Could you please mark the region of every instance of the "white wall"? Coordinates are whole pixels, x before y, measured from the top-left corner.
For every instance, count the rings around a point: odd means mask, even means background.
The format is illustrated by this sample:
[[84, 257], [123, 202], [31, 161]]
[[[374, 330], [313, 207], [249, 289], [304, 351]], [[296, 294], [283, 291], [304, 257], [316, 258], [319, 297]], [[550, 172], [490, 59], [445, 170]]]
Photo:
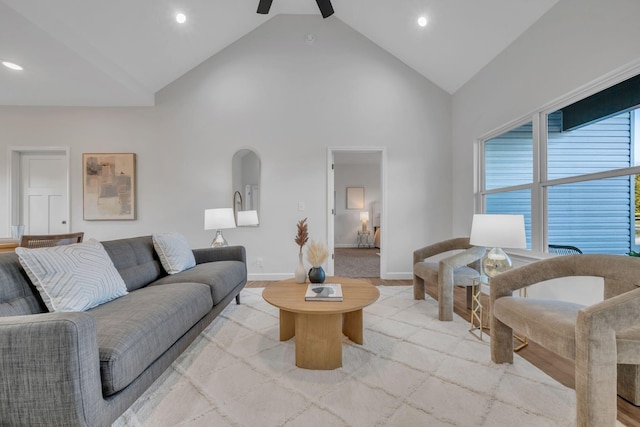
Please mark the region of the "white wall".
[[473, 209], [474, 171], [473, 144], [476, 139], [493, 130], [534, 111], [545, 105], [578, 89], [591, 82], [640, 58], [640, 0], [562, 0], [470, 81], [454, 94], [452, 103], [453, 173], [453, 235], [469, 234]]
[[[334, 220], [334, 247], [353, 247], [357, 245], [357, 233], [362, 227], [360, 212], [369, 211], [369, 220], [366, 227], [370, 232], [371, 244], [373, 244], [373, 204], [381, 201], [380, 185], [381, 181], [381, 160], [376, 163], [348, 163], [336, 162], [334, 174], [336, 197], [336, 214]], [[364, 187], [364, 209], [356, 210], [346, 208], [346, 187]]]
[[[446, 238], [451, 228], [450, 145], [451, 96], [336, 19], [323, 20], [318, 16], [277, 16], [156, 94], [156, 107], [140, 108], [0, 108], [0, 200], [7, 200], [6, 146], [17, 145], [69, 145], [71, 152], [72, 230], [85, 231], [87, 238], [107, 239], [174, 230], [184, 233], [194, 248], [209, 245], [214, 232], [202, 230], [204, 209], [232, 206], [231, 166], [233, 153], [240, 148], [253, 148], [262, 161], [260, 227], [228, 230], [223, 233], [232, 244], [243, 244], [247, 247], [250, 279], [290, 277], [296, 266], [295, 223], [307, 215], [312, 239], [325, 240], [327, 225], [326, 153], [329, 146], [386, 146], [388, 163], [388, 278], [410, 278], [412, 251], [428, 242]], [[83, 152], [137, 152], [138, 221], [88, 222], [82, 220], [81, 156]], [[0, 235], [9, 235], [6, 207], [0, 210]], [[306, 33], [315, 33], [315, 43], [309, 46], [303, 39]], [[422, 221], [416, 224], [413, 216], [416, 211], [424, 212]], [[298, 212], [298, 201], [305, 201], [306, 211]], [[263, 269], [256, 266], [258, 256], [264, 260]]]
[[[453, 235], [469, 234], [473, 212], [474, 172], [473, 144], [475, 140], [487, 133], [536, 110], [616, 71], [640, 60], [640, 0], [562, 0], [454, 95], [452, 107], [453, 169]], [[561, 296], [571, 300], [572, 294], [568, 293]], [[592, 291], [601, 297], [601, 289]]]

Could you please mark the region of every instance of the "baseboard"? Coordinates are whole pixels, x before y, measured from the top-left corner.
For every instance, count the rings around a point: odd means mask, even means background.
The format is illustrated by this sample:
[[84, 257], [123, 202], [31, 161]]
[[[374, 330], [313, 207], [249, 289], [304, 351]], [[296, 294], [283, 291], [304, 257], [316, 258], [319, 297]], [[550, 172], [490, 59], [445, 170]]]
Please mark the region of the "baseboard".
[[[293, 273], [252, 273], [248, 275], [248, 281], [273, 281], [284, 280], [289, 279], [293, 277]], [[381, 278], [385, 280], [413, 280], [413, 273], [411, 272], [407, 273], [403, 272], [394, 272], [390, 273], [385, 273]]]
[[388, 273], [384, 273], [382, 279], [387, 280], [412, 280], [413, 278], [413, 273], [411, 272], [408, 273], [404, 272], [386, 272]]
[[293, 272], [289, 273], [250, 273], [246, 276], [248, 281], [275, 281], [289, 279], [294, 277]]

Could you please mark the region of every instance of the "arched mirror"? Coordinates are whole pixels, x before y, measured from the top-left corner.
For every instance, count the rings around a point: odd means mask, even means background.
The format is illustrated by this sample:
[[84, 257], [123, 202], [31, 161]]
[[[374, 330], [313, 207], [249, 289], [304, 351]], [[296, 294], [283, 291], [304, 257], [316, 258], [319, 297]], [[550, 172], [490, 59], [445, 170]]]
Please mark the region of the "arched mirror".
[[259, 222], [260, 202], [260, 160], [257, 154], [253, 151], [249, 149], [240, 149], [233, 155], [232, 164], [233, 207], [237, 226], [257, 226]]

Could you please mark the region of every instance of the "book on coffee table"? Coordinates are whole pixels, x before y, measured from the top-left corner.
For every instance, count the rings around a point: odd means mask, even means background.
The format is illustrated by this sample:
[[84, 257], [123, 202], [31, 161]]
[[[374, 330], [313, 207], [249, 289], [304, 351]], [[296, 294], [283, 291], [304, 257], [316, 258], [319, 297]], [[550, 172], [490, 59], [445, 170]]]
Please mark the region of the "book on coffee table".
[[316, 284], [312, 283], [308, 285], [308, 287], [305, 296], [305, 301], [343, 301], [342, 289], [340, 284], [328, 283], [324, 283]]

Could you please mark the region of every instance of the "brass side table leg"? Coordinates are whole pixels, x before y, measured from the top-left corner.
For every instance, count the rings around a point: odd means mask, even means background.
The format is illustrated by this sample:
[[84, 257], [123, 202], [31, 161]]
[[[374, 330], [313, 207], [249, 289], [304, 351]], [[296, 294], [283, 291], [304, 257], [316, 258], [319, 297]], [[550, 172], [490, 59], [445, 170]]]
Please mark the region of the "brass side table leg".
[[528, 345], [527, 337], [525, 336], [520, 337], [514, 333], [513, 337], [518, 341], [521, 343], [521, 344], [515, 347], [514, 348], [514, 352], [518, 352], [524, 348]]
[[[483, 328], [483, 308], [480, 300], [481, 290], [481, 285], [476, 280], [472, 280], [472, 300], [471, 317], [470, 321], [471, 327], [469, 330], [476, 338], [482, 340]], [[477, 330], [480, 332], [478, 336], [475, 332]]]

